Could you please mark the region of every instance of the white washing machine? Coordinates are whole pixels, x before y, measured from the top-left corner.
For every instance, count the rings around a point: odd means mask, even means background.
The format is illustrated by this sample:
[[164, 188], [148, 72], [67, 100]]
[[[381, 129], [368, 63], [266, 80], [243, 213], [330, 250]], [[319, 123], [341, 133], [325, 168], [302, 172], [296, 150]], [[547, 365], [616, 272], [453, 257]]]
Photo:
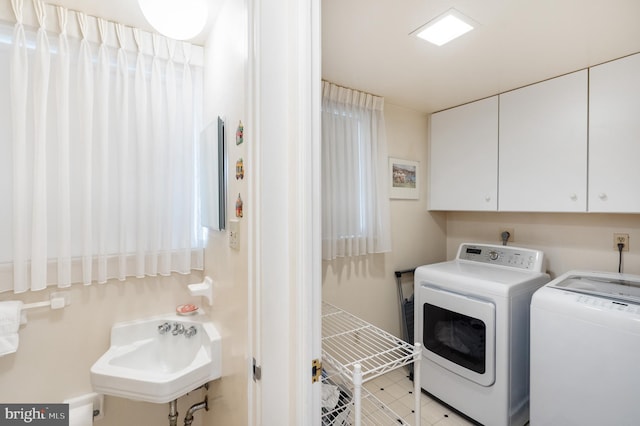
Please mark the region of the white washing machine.
[[529, 417], [529, 319], [531, 295], [550, 280], [544, 269], [544, 256], [541, 251], [515, 247], [465, 243], [460, 246], [455, 260], [418, 267], [415, 272], [415, 338], [423, 344], [423, 354], [421, 368], [421, 383], [424, 390], [474, 420], [487, 426], [524, 425]]
[[640, 384], [640, 276], [626, 274], [582, 271], [572, 271], [558, 277], [534, 294], [531, 307], [531, 425], [595, 426], [608, 425], [624, 426], [640, 424], [640, 406], [637, 389]]

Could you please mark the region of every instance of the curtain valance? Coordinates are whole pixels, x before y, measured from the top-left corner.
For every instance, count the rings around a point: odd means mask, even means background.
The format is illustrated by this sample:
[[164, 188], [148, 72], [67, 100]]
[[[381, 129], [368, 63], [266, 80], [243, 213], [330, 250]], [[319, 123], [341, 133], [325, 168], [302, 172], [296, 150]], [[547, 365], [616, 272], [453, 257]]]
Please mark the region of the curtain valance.
[[[85, 37], [93, 45], [104, 43], [107, 47], [114, 48], [122, 47], [125, 51], [136, 53], [140, 51], [147, 55], [157, 55], [164, 60], [169, 58], [169, 48], [165, 45], [160, 45], [158, 52], [154, 51], [152, 32], [132, 27], [123, 23], [113, 22], [86, 14], [81, 12], [47, 3], [42, 3], [45, 14], [42, 26], [38, 20], [36, 8], [31, 0], [18, 2], [14, 0], [0, 0], [6, 7], [0, 4], [0, 21], [12, 26], [16, 21], [16, 10], [20, 12], [21, 18], [21, 23], [27, 31], [36, 30], [41, 26], [52, 35], [56, 36], [61, 33], [64, 25], [66, 37], [79, 40]], [[186, 42], [172, 41], [177, 45], [188, 45], [190, 52], [188, 61], [191, 65], [200, 66], [204, 65], [204, 47]], [[173, 59], [175, 63], [181, 63], [186, 60], [182, 49], [176, 49]], [[106, 30], [102, 36], [99, 28], [99, 20], [104, 22]], [[59, 10], [65, 10], [64, 16], [67, 22], [61, 22]], [[82, 34], [80, 19], [85, 21], [85, 35]], [[136, 41], [134, 31], [138, 33]]]

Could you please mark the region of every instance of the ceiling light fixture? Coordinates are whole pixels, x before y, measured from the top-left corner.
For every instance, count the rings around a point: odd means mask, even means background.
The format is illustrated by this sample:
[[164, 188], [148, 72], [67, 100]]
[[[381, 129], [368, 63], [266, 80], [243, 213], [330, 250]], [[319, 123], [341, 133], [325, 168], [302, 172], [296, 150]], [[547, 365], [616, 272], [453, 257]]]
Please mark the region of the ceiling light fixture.
[[474, 29], [476, 24], [469, 18], [465, 16], [457, 10], [452, 8], [411, 33], [413, 35], [430, 42], [438, 46], [441, 46], [450, 41]]
[[208, 14], [208, 8], [205, 0], [137, 0], [142, 12], [146, 19], [153, 28], [161, 34], [177, 40], [188, 40], [198, 35], [204, 28], [207, 22]]

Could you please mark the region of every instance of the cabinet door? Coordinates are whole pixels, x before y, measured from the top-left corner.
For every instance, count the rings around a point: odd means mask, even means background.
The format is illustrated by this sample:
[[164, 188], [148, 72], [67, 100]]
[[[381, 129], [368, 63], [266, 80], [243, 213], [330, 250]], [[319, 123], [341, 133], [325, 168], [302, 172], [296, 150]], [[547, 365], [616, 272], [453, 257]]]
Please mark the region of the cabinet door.
[[640, 212], [640, 192], [637, 188], [640, 179], [640, 54], [631, 56], [590, 68], [590, 81], [589, 98], [590, 102], [589, 125], [589, 212], [623, 212], [636, 213]]
[[429, 186], [429, 210], [470, 210], [481, 211], [486, 210], [495, 211], [497, 207], [498, 105], [498, 97], [488, 98], [431, 115], [431, 132], [429, 166], [430, 173]]
[[587, 71], [583, 70], [500, 95], [499, 168], [499, 211], [558, 212], [586, 212], [587, 158]]

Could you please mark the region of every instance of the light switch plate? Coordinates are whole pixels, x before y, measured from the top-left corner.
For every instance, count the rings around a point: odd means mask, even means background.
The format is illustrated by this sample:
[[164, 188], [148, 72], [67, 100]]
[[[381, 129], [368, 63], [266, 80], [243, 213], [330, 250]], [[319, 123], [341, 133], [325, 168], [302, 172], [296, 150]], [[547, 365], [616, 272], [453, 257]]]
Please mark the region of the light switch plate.
[[239, 230], [240, 229], [239, 220], [235, 219], [231, 219], [229, 222], [229, 247], [236, 250], [239, 250], [240, 239]]

